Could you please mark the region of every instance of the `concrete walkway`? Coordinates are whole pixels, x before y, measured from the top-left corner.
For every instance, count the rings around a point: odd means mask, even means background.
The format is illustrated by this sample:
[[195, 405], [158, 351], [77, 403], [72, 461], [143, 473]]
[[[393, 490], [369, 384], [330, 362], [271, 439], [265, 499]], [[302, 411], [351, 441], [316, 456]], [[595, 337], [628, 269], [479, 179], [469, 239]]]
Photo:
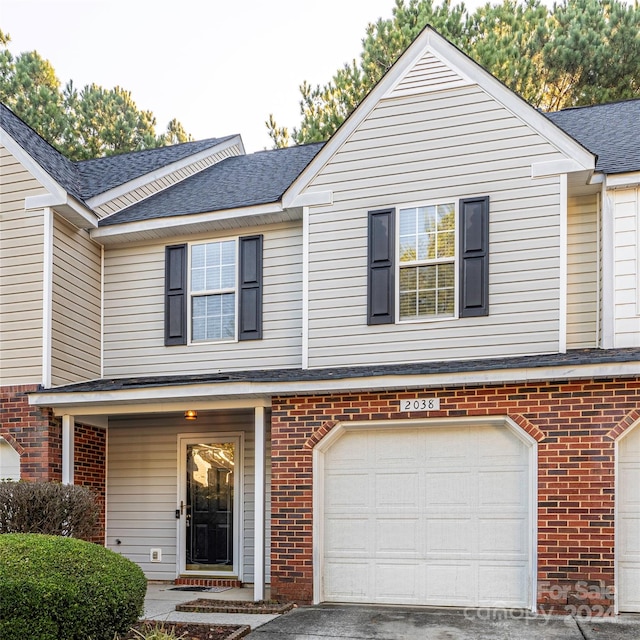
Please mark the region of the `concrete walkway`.
[[450, 609], [328, 605], [297, 608], [252, 631], [246, 638], [252, 640], [491, 640], [640, 640], [640, 616], [621, 616], [609, 619], [576, 619], [569, 617], [534, 615], [523, 611], [482, 609], [454, 610]]
[[[191, 601], [202, 598], [221, 600], [253, 600], [253, 588], [236, 588], [217, 593], [209, 592], [181, 591], [173, 590], [176, 585], [161, 583], [149, 583], [145, 600], [144, 613], [144, 619], [169, 622], [202, 622], [214, 624], [249, 625], [253, 630], [277, 617], [279, 614], [240, 614], [179, 612], [174, 609], [177, 604]], [[267, 592], [265, 599], [269, 597]]]

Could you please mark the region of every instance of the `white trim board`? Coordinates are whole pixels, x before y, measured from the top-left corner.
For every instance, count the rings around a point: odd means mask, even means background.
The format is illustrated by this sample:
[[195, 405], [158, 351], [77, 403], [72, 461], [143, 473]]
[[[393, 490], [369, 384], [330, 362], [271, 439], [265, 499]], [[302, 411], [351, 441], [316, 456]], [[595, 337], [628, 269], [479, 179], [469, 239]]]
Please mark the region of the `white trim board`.
[[29, 405], [52, 407], [56, 415], [73, 414], [160, 413], [170, 411], [180, 411], [189, 408], [248, 408], [258, 406], [270, 406], [271, 395], [317, 394], [350, 391], [376, 391], [412, 388], [430, 388], [459, 386], [471, 384], [497, 384], [534, 381], [637, 376], [640, 372], [640, 361], [600, 364], [558, 366], [427, 374], [372, 376], [367, 377], [309, 381], [269, 382], [227, 382], [148, 387], [106, 391], [66, 392], [55, 392], [43, 391], [29, 394]]

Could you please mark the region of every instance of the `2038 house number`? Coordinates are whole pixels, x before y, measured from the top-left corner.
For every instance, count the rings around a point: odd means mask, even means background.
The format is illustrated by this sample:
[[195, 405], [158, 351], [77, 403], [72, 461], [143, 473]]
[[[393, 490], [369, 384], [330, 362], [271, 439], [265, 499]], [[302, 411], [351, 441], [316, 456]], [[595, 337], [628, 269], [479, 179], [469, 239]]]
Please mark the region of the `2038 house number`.
[[429, 398], [402, 399], [400, 402], [400, 410], [404, 412], [423, 411], [436, 411], [440, 409], [440, 399], [431, 397]]

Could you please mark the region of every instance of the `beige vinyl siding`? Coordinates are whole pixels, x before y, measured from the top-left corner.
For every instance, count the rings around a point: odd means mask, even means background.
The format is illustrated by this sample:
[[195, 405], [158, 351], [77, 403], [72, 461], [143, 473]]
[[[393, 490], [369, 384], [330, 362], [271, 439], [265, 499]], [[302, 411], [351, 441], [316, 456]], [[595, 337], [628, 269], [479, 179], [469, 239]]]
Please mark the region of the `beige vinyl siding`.
[[[240, 578], [247, 582], [253, 581], [254, 508], [254, 410], [208, 413], [200, 411], [196, 422], [186, 422], [182, 415], [145, 415], [110, 418], [108, 433], [107, 506], [107, 547], [124, 555], [140, 565], [149, 579], [162, 580], [174, 580], [177, 572], [177, 521], [174, 513], [178, 505], [178, 435], [224, 432], [242, 432], [244, 437], [241, 526], [242, 570]], [[269, 528], [270, 480], [270, 453], [267, 451], [267, 473], [266, 521]], [[149, 563], [150, 548], [161, 548], [162, 563]], [[266, 553], [267, 579], [270, 575], [269, 553]], [[266, 550], [270, 545], [270, 535], [267, 529]]]
[[613, 201], [614, 213], [614, 333], [614, 347], [640, 347], [640, 295], [638, 282], [640, 275], [640, 244], [639, 240], [640, 232], [640, 188], [614, 190], [609, 194]]
[[403, 77], [390, 94], [391, 97], [398, 97], [415, 93], [423, 93], [427, 91], [446, 89], [469, 84], [469, 81], [463, 78], [430, 52], [428, 52], [421, 58], [407, 74]]
[[[531, 163], [562, 158], [555, 148], [479, 89], [469, 87], [381, 101], [316, 177], [308, 190], [332, 190], [334, 204], [310, 209], [310, 303], [309, 354], [312, 367], [476, 358], [556, 352], [559, 345], [560, 178], [531, 179]], [[433, 320], [367, 327], [367, 211], [435, 202], [458, 202], [459, 198], [490, 195], [490, 313], [489, 317]]]
[[96, 213], [102, 218], [124, 209], [173, 185], [229, 157], [239, 155], [241, 151], [239, 145], [234, 145], [184, 167], [131, 191], [126, 194], [113, 199], [95, 208]]
[[599, 294], [598, 231], [598, 194], [574, 196], [569, 198], [568, 207], [568, 253], [567, 308], [567, 348], [598, 347], [598, 298]]
[[101, 373], [101, 248], [91, 241], [87, 232], [73, 228], [56, 215], [54, 219], [52, 344], [52, 385], [58, 385], [99, 378]]
[[[243, 230], [242, 235], [264, 233], [263, 274], [263, 339], [237, 342], [199, 343], [182, 346], [164, 347], [164, 293], [165, 243], [106, 250], [105, 256], [104, 376], [109, 377], [123, 377], [141, 375], [173, 375], [203, 373], [220, 369], [233, 370], [297, 367], [301, 366], [301, 229], [299, 223], [274, 226], [267, 229], [255, 228]], [[208, 235], [172, 240], [169, 244], [236, 237], [232, 235]]]
[[7, 385], [38, 383], [42, 381], [43, 273], [43, 211], [24, 212], [24, 198], [47, 193], [42, 186], [4, 147], [0, 147], [0, 384]]

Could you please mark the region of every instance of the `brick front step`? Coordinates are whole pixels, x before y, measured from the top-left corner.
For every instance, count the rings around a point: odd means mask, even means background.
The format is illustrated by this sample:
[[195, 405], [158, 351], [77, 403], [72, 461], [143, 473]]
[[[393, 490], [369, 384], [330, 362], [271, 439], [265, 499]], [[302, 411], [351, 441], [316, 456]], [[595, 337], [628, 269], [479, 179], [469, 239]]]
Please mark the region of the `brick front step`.
[[242, 588], [242, 582], [236, 578], [204, 578], [184, 577], [180, 577], [175, 580], [175, 585], [211, 587], [219, 587]]

